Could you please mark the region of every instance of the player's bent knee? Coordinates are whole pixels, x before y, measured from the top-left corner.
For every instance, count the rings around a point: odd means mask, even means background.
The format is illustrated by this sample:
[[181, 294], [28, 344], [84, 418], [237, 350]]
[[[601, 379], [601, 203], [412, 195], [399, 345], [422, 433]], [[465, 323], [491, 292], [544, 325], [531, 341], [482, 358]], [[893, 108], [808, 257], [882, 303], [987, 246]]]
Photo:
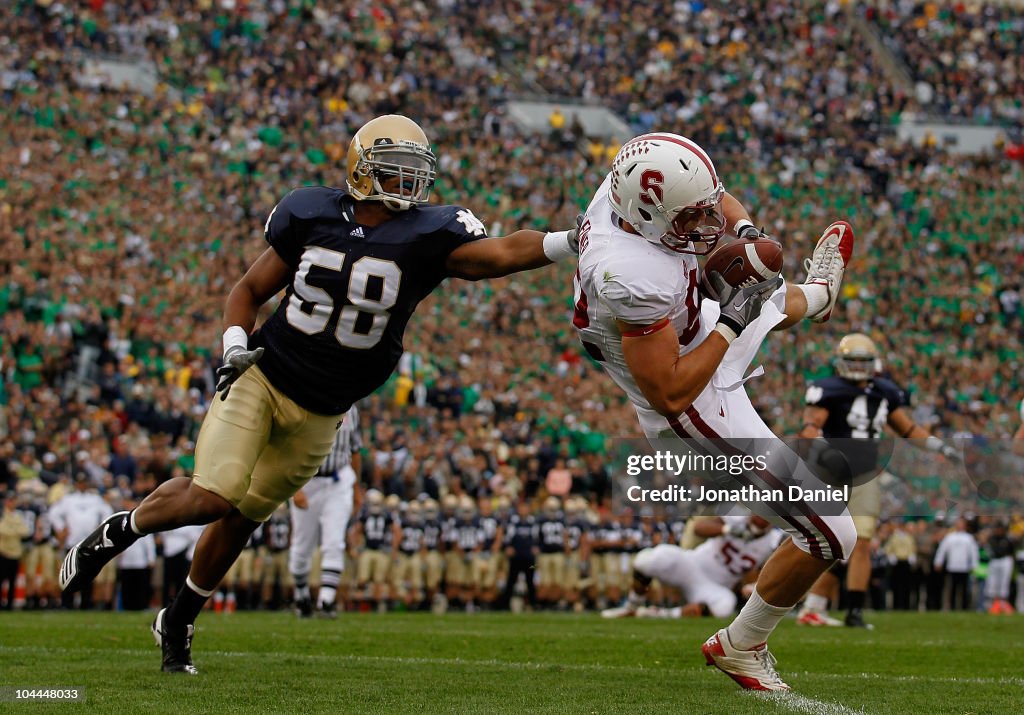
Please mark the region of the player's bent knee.
[[194, 483], [189, 486], [186, 497], [194, 519], [192, 523], [201, 524], [210, 523], [226, 516], [232, 511], [233, 505], [225, 498]]

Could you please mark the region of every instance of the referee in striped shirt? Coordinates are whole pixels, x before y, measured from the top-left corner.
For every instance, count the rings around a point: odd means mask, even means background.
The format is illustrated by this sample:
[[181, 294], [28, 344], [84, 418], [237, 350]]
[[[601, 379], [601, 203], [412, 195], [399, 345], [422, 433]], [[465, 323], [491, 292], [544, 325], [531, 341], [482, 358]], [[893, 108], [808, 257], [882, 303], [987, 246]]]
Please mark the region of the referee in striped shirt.
[[309, 617], [315, 612], [308, 583], [313, 552], [319, 543], [321, 551], [321, 585], [317, 600], [316, 612], [327, 617], [335, 617], [337, 612], [336, 599], [337, 590], [345, 564], [344, 558], [346, 534], [353, 507], [355, 481], [361, 469], [361, 440], [358, 409], [353, 405], [345, 415], [336, 435], [330, 452], [317, 474], [293, 498], [291, 503], [292, 537], [289, 556], [289, 569], [295, 582], [295, 601], [298, 614], [302, 617]]

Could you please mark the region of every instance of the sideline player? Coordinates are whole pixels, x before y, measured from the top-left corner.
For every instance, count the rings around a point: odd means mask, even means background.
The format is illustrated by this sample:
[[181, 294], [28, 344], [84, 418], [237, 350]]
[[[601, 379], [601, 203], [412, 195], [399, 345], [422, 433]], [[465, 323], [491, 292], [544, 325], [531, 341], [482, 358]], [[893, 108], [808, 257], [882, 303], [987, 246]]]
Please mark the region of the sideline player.
[[[755, 411], [742, 385], [747, 368], [770, 330], [789, 327], [806, 318], [822, 323], [830, 317], [854, 243], [853, 230], [843, 221], [828, 226], [806, 264], [808, 275], [804, 285], [785, 286], [781, 278], [740, 289], [728, 286], [717, 273], [704, 278], [714, 298], [701, 305], [700, 270], [695, 254], [708, 253], [727, 230], [743, 238], [760, 235], [743, 206], [725, 191], [709, 156], [693, 142], [675, 134], [653, 133], [630, 139], [617, 153], [610, 172], [590, 203], [579, 229], [580, 248], [573, 323], [586, 350], [630, 397], [647, 438], [685, 439], [709, 451], [749, 452], [757, 448], [756, 439], [772, 445], [767, 467], [743, 474], [745, 483], [758, 489], [783, 488], [782, 480], [791, 478], [805, 486], [822, 485], [794, 453], [783, 446]], [[856, 534], [849, 512], [828, 516], [813, 504], [802, 501], [752, 506], [792, 536], [768, 559], [750, 598], [735, 620], [706, 641], [702, 649], [708, 663], [716, 665], [745, 689], [789, 690], [775, 669], [765, 641], [786, 613], [798, 602], [821, 573], [852, 550]]]
[[292, 527], [292, 539], [289, 551], [289, 568], [294, 584], [294, 596], [297, 614], [301, 617], [311, 617], [314, 611], [309, 585], [309, 577], [315, 548], [319, 544], [321, 557], [321, 584], [317, 598], [316, 612], [331, 619], [337, 615], [337, 592], [345, 566], [345, 548], [347, 531], [353, 508], [354, 486], [361, 468], [361, 441], [358, 408], [353, 405], [345, 414], [333, 442], [331, 451], [313, 478], [293, 496], [291, 513]]
[[[856, 527], [857, 541], [846, 565], [846, 582], [849, 606], [844, 625], [852, 627], [871, 628], [863, 619], [863, 608], [871, 574], [871, 542], [875, 535], [881, 513], [881, 491], [879, 473], [879, 443], [887, 426], [901, 438], [921, 440], [928, 450], [938, 452], [951, 461], [958, 461], [957, 450], [915, 423], [906, 407], [910, 404], [906, 393], [891, 380], [878, 376], [881, 359], [874, 342], [865, 334], [853, 333], [843, 337], [837, 345], [834, 363], [836, 375], [811, 382], [806, 393], [801, 438], [810, 439], [824, 438], [841, 459], [842, 478], [850, 480], [853, 486], [848, 507]], [[798, 616], [798, 624], [816, 626], [841, 624], [827, 615], [828, 597], [835, 584], [835, 576], [829, 572], [821, 576], [812, 588]]]
[[[713, 616], [722, 619], [733, 614], [737, 601], [735, 590], [746, 575], [765, 561], [777, 549], [784, 532], [772, 528], [768, 521], [756, 515], [729, 516], [701, 521], [696, 528], [698, 535], [707, 540], [695, 549], [687, 550], [667, 543], [644, 549], [635, 558], [632, 575], [632, 588], [625, 604], [602, 612], [603, 618], [644, 617], [670, 617]], [[653, 579], [682, 591], [683, 606], [669, 609], [645, 607], [645, 597]]]
[[[67, 594], [89, 585], [103, 566], [141, 536], [193, 523], [210, 523], [200, 540], [186, 585], [169, 608], [158, 613], [151, 629], [163, 652], [163, 671], [195, 674], [190, 651], [196, 618], [253, 530], [314, 475], [329, 451], [339, 421], [352, 404], [375, 391], [389, 378], [401, 356], [404, 330], [417, 305], [449, 276], [473, 280], [509, 275], [576, 255], [575, 230], [547, 234], [524, 229], [503, 237], [486, 238], [484, 225], [464, 207], [427, 204], [438, 162], [422, 129], [406, 116], [386, 115], [367, 122], [352, 138], [346, 160], [346, 189], [307, 187], [294, 190], [273, 209], [265, 225], [268, 247], [229, 293], [224, 314], [223, 359], [217, 391], [197, 439], [195, 477], [167, 480], [133, 511], [114, 514], [69, 551], [61, 568], [60, 585]], [[271, 317], [253, 333], [259, 308], [285, 288], [287, 292]]]

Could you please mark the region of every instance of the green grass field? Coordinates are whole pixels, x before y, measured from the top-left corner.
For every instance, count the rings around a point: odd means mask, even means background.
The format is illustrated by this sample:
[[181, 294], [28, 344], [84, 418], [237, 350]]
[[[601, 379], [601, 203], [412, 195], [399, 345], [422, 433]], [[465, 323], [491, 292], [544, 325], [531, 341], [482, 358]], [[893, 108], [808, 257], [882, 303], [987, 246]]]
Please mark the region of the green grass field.
[[724, 675], [704, 665], [698, 645], [718, 627], [718, 621], [602, 620], [595, 615], [529, 614], [513, 615], [345, 614], [336, 621], [300, 621], [288, 613], [202, 615], [193, 649], [199, 677], [164, 675], [159, 670], [160, 656], [147, 627], [153, 615], [48, 613], [0, 614], [0, 686], [35, 687], [86, 686], [87, 703], [0, 705], [0, 712], [153, 713], [513, 713], [536, 712], [601, 713], [808, 713], [826, 715], [857, 713], [1024, 713], [1024, 618], [963, 614], [875, 614], [876, 631], [801, 628], [787, 620], [771, 641], [782, 673], [795, 692], [775, 698], [743, 692]]

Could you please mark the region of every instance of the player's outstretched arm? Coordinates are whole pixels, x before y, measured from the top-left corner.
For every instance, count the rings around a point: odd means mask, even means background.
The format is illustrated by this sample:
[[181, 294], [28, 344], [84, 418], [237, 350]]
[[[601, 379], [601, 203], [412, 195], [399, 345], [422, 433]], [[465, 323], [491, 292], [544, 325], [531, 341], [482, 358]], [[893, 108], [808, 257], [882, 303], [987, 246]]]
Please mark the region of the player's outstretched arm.
[[446, 268], [450, 276], [471, 280], [502, 277], [513, 273], [537, 268], [578, 255], [577, 233], [575, 229], [544, 234], [534, 230], [520, 230], [506, 236], [487, 238], [469, 242], [452, 251], [447, 260]]
[[916, 440], [924, 440], [924, 447], [930, 451], [938, 452], [948, 459], [957, 462], [962, 461], [962, 457], [956, 448], [937, 437], [932, 435], [924, 428], [917, 424], [904, 408], [897, 408], [890, 413], [887, 422], [889, 427], [902, 438]]

